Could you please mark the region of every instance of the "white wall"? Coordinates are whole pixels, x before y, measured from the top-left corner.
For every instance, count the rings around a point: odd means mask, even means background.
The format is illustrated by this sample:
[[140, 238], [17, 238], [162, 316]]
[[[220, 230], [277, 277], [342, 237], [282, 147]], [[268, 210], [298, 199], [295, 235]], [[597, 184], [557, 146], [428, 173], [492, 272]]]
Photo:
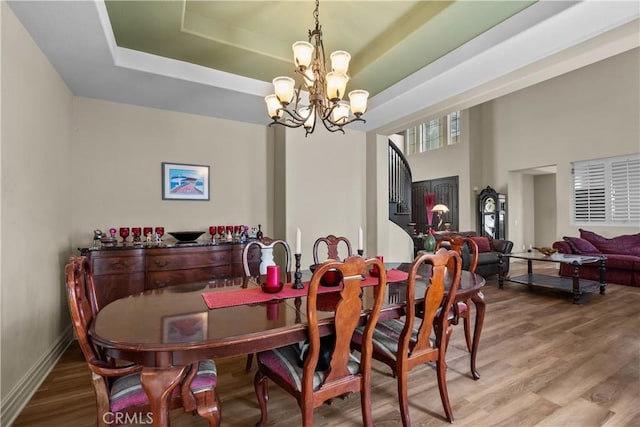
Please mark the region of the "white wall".
[[49, 366], [47, 358], [54, 353], [65, 330], [69, 331], [70, 325], [65, 294], [63, 268], [69, 255], [71, 219], [71, 185], [70, 140], [72, 105], [72, 95], [62, 80], [32, 40], [6, 3], [1, 2], [1, 100], [2, 104], [1, 165], [1, 276], [1, 361], [3, 424], [25, 403], [28, 396], [22, 394], [25, 389], [29, 390], [29, 381], [43, 379]]
[[328, 132], [319, 123], [314, 133], [306, 137], [301, 129], [287, 129], [284, 135], [276, 144], [285, 144], [285, 164], [286, 172], [285, 185], [286, 200], [285, 227], [287, 240], [295, 244], [295, 235], [297, 227], [301, 229], [302, 243], [302, 267], [306, 268], [313, 262], [312, 247], [316, 238], [331, 234], [347, 237], [352, 244], [353, 250], [357, 250], [359, 226], [367, 234], [365, 211], [366, 185], [366, 135], [362, 132], [347, 129], [345, 134]]
[[[266, 127], [218, 119], [84, 98], [75, 98], [72, 142], [73, 188], [74, 200], [72, 242], [74, 246], [87, 246], [91, 244], [93, 230], [97, 228], [107, 231], [109, 227], [164, 226], [166, 231], [193, 230], [207, 231], [210, 225], [262, 225], [265, 235], [273, 235], [273, 218], [269, 207], [273, 199], [273, 151], [268, 140]], [[161, 162], [197, 164], [210, 166], [210, 201], [188, 201], [162, 200]]]
[[[556, 229], [555, 240], [578, 234], [578, 227], [571, 223], [570, 215], [572, 182], [571, 161], [601, 158], [640, 152], [640, 96], [640, 48], [629, 51], [483, 104], [479, 107], [482, 115], [481, 128], [474, 131], [482, 133], [483, 148], [494, 159], [482, 164], [482, 175], [487, 184], [507, 193], [509, 202], [509, 237], [519, 227], [529, 227], [524, 213], [512, 208], [512, 203], [518, 204], [518, 198], [528, 196], [511, 190], [508, 172], [557, 164], [556, 187]], [[589, 227], [584, 227], [607, 236], [639, 232], [637, 227]], [[526, 242], [514, 241], [514, 245], [517, 249]]]

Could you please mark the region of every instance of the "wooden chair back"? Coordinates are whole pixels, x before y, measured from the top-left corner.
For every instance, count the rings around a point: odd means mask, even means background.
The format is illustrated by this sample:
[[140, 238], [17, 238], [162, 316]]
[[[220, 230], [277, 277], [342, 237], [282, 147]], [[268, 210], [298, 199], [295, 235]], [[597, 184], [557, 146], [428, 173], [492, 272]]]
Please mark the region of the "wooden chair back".
[[469, 262], [468, 271], [475, 273], [478, 261], [478, 245], [471, 237], [457, 235], [455, 236], [444, 236], [436, 242], [436, 251], [441, 247], [443, 242], [448, 242], [450, 249], [458, 253], [462, 258], [465, 245], [469, 254]]
[[[340, 253], [344, 254], [344, 251], [346, 251], [345, 259], [353, 255], [352, 248], [349, 240], [345, 237], [332, 235], [327, 235], [329, 236], [319, 238], [314, 242], [313, 253], [314, 264], [318, 264], [328, 259], [331, 259], [341, 261]], [[319, 251], [320, 248], [326, 245], [327, 257], [325, 258], [320, 256]]]
[[[352, 256], [342, 261], [329, 260], [320, 265], [312, 276], [309, 286], [306, 309], [308, 326], [309, 350], [303, 369], [301, 404], [317, 407], [327, 400], [347, 393], [360, 391], [364, 424], [371, 425], [371, 402], [370, 398], [371, 382], [372, 346], [373, 333], [384, 301], [386, 282], [386, 271], [381, 261], [375, 258], [366, 260], [359, 256]], [[321, 350], [320, 330], [318, 312], [318, 290], [322, 276], [331, 269], [337, 269], [342, 275], [342, 289], [331, 294], [335, 297], [334, 314], [334, 342], [327, 373], [321, 386], [314, 391], [314, 376]], [[351, 341], [354, 331], [359, 325], [363, 308], [361, 296], [362, 275], [375, 264], [380, 271], [374, 294], [374, 302], [366, 323], [359, 372], [353, 375], [347, 367], [351, 359]], [[321, 310], [327, 312], [327, 306]]]
[[73, 328], [79, 345], [84, 356], [88, 363], [96, 363], [101, 364], [106, 360], [96, 347], [91, 342], [88, 335], [88, 328], [98, 311], [94, 292], [94, 299], [91, 298], [91, 292], [89, 283], [93, 281], [90, 271], [89, 261], [83, 256], [81, 257], [71, 257], [66, 267], [66, 283], [67, 295]]
[[[291, 282], [291, 273], [292, 255], [290, 247], [286, 241], [278, 239], [276, 240], [265, 238], [264, 239], [251, 241], [244, 247], [242, 256], [243, 268], [245, 276], [258, 279], [260, 283], [264, 282], [266, 274], [266, 267], [270, 265], [280, 265], [281, 279], [285, 284]], [[250, 256], [257, 246], [259, 249], [260, 263], [250, 261]]]
[[[406, 366], [410, 368], [425, 361], [432, 361], [438, 357], [438, 353], [448, 335], [446, 333], [449, 328], [448, 318], [446, 314], [450, 310], [460, 283], [461, 273], [461, 258], [458, 253], [441, 248], [434, 254], [426, 253], [417, 257], [410, 268], [407, 283], [406, 323], [399, 339], [398, 359], [404, 358], [407, 362]], [[419, 317], [422, 319], [415, 342], [410, 339], [415, 325], [416, 312], [415, 295], [416, 278], [418, 270], [423, 264], [431, 264], [431, 276], [424, 295], [424, 307]], [[436, 343], [432, 344], [430, 337], [435, 322], [442, 330], [436, 332]], [[451, 286], [445, 296], [445, 278], [451, 281]]]

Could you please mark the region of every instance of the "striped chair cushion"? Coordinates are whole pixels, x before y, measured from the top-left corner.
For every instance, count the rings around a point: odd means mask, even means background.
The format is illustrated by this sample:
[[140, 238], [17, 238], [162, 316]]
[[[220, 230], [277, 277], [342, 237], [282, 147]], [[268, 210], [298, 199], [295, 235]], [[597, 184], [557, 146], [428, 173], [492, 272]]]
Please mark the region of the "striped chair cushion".
[[[130, 407], [148, 404], [148, 398], [142, 387], [140, 379], [140, 373], [135, 373], [118, 378], [112, 384], [110, 392], [110, 411], [117, 412]], [[199, 361], [198, 371], [192, 382], [191, 387], [192, 392], [196, 393], [202, 391], [215, 388], [217, 383], [217, 373], [216, 366], [213, 360]], [[178, 386], [172, 390], [172, 396], [177, 396], [180, 392], [180, 387]]]
[[[302, 376], [303, 368], [299, 366], [300, 352], [300, 344], [291, 345], [272, 350], [265, 351], [257, 354], [257, 358], [259, 363], [265, 366], [288, 383], [292, 385], [297, 391], [301, 391]], [[318, 389], [323, 383], [325, 378], [325, 371], [316, 371], [314, 375], [313, 384], [314, 391]], [[351, 374], [355, 374], [359, 372], [359, 359], [352, 354], [348, 363], [348, 369]]]
[[[375, 326], [373, 337], [373, 343], [374, 353], [380, 353], [385, 355], [393, 360], [396, 360], [396, 354], [398, 350], [398, 341], [405, 323], [404, 317], [399, 319], [392, 319], [380, 322]], [[361, 345], [362, 343], [362, 336], [364, 332], [364, 327], [358, 327], [354, 333], [353, 341]], [[421, 324], [421, 319], [415, 318], [414, 330], [410, 341], [415, 342], [418, 330]]]

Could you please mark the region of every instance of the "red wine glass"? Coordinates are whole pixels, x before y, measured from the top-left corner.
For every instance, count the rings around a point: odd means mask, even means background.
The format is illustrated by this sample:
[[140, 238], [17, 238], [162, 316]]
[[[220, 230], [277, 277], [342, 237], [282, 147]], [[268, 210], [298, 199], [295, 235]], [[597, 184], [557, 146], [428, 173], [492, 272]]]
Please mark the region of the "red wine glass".
[[155, 227], [155, 231], [158, 239], [161, 240], [161, 239], [164, 234], [164, 227]]
[[119, 230], [119, 234], [122, 239], [123, 239], [122, 242], [123, 245], [126, 244], [127, 238], [129, 235], [129, 228], [127, 227], [121, 227]]
[[151, 227], [144, 227], [143, 230], [143, 236], [146, 238], [151, 238], [151, 234], [153, 233], [153, 228]]
[[222, 240], [223, 240], [223, 236], [225, 229], [225, 227], [223, 226], [217, 226], [218, 236], [219, 239]]
[[211, 236], [211, 241], [213, 242], [215, 239], [216, 232], [217, 230], [216, 226], [210, 226], [209, 229], [209, 233]]
[[139, 227], [133, 227], [132, 226], [131, 231], [133, 235], [133, 241], [135, 242], [139, 242], [140, 240], [141, 232], [141, 228]]

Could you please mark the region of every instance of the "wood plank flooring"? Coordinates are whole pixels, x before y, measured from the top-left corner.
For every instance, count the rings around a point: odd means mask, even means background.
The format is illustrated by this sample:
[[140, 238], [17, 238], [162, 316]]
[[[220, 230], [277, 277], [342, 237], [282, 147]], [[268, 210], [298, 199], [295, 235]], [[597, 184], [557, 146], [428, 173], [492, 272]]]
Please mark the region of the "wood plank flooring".
[[[506, 282], [504, 290], [498, 290], [496, 280], [490, 280], [484, 291], [488, 304], [478, 359], [481, 377], [477, 382], [471, 378], [461, 325], [455, 328], [448, 354], [448, 388], [457, 426], [563, 426], [578, 427], [601, 426], [607, 427], [640, 426], [640, 288], [609, 284], [606, 295], [589, 294], [581, 305], [571, 304], [571, 295], [545, 291], [531, 291], [525, 286]], [[15, 422], [15, 426], [47, 426], [78, 427], [95, 425], [95, 402], [89, 373], [79, 348], [73, 343]], [[222, 426], [252, 426], [258, 420], [259, 413], [253, 389], [253, 372], [244, 373], [245, 356], [218, 360], [219, 391], [222, 402]], [[448, 426], [440, 401], [433, 366], [425, 365], [411, 372], [409, 387], [410, 412], [413, 426]], [[375, 362], [373, 377], [373, 416], [376, 427], [392, 427], [400, 424], [395, 382], [386, 366]], [[361, 425], [359, 396], [353, 395], [317, 409], [314, 416], [315, 425], [346, 427]], [[269, 405], [269, 425], [288, 427], [300, 425], [300, 414], [295, 401], [276, 386], [271, 386]], [[203, 420], [176, 409], [172, 414], [172, 426], [206, 426]], [[514, 264], [512, 274], [525, 269], [527, 264]]]

